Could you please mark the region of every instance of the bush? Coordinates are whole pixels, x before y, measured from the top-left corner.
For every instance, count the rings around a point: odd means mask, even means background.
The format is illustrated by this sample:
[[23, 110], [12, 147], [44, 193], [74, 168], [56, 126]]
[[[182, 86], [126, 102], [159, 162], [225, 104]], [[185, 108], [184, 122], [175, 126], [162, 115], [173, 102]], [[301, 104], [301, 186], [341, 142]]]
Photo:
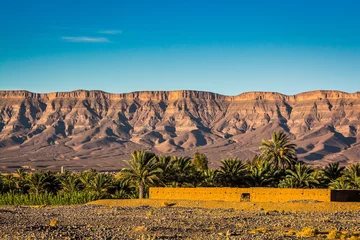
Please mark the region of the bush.
[[299, 237], [315, 237], [318, 231], [316, 231], [318, 230], [312, 227], [306, 227], [302, 229], [302, 231], [297, 233], [296, 236]]

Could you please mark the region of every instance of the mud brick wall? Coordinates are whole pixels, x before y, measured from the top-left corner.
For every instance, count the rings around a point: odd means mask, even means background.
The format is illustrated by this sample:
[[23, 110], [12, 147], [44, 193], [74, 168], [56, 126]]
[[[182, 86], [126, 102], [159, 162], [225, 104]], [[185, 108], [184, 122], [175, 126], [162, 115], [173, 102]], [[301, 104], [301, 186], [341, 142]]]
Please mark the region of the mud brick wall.
[[294, 189], [272, 188], [150, 188], [150, 199], [161, 199], [184, 200], [209, 200], [230, 201], [234, 201], [238, 202], [242, 201], [261, 202], [282, 202], [308, 200], [321, 201], [329, 202], [331, 199], [331, 190], [325, 189]]

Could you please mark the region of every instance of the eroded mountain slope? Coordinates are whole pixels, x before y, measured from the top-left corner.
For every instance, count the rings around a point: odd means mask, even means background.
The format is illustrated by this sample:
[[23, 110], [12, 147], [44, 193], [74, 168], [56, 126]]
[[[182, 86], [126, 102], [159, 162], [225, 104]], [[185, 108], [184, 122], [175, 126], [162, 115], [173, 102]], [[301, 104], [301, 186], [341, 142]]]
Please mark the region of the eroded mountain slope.
[[129, 154], [136, 149], [147, 149], [161, 154], [190, 155], [197, 149], [207, 154], [212, 165], [216, 165], [222, 159], [228, 157], [250, 158], [257, 152], [262, 138], [269, 138], [274, 130], [285, 130], [298, 146], [298, 152], [300, 159], [319, 165], [334, 161], [355, 162], [360, 160], [360, 93], [347, 93], [335, 91], [313, 91], [290, 96], [274, 93], [254, 92], [244, 93], [237, 96], [226, 96], [213, 93], [196, 91], [146, 92], [137, 92], [125, 94], [111, 94], [100, 91], [80, 91], [40, 94], [23, 91], [0, 91], [0, 166], [6, 171], [19, 166], [28, 166], [32, 168], [46, 168], [53, 169], [62, 166], [76, 170], [93, 167], [105, 170], [116, 170], [123, 166], [123, 159], [129, 158]]

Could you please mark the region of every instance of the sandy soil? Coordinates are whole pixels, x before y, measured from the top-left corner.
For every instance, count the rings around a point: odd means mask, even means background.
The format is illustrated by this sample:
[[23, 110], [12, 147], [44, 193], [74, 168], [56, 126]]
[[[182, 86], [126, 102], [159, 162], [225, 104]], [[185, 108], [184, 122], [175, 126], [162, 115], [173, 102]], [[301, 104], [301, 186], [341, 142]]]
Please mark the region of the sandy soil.
[[192, 201], [133, 200], [102, 200], [85, 205], [52, 207], [0, 207], [0, 239], [296, 239], [306, 235], [311, 239], [334, 237], [345, 239], [357, 239], [360, 235], [360, 203], [285, 203], [243, 203]]

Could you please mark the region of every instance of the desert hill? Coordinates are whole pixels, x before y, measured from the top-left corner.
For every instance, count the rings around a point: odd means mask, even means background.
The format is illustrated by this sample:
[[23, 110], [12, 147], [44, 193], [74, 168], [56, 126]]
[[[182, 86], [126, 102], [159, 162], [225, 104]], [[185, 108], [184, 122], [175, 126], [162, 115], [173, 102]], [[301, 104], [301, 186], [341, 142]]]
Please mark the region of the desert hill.
[[229, 157], [238, 157], [245, 160], [258, 152], [258, 148], [263, 138], [269, 138], [273, 131], [280, 130], [287, 132], [298, 146], [299, 158], [315, 165], [323, 165], [329, 162], [340, 161], [346, 164], [360, 161], [360, 92], [350, 93], [335, 91], [312, 91], [291, 96], [269, 92], [249, 92], [234, 96], [226, 96], [214, 93], [197, 91], [161, 91], [137, 92], [121, 94], [112, 94], [100, 91], [92, 91], [78, 90], [78, 91], [41, 94], [24, 91], [0, 91], [0, 163], [1, 171], [10, 171], [20, 166], [35, 168], [58, 169], [61, 165], [73, 170], [79, 170], [92, 167], [104, 170], [116, 170], [123, 166], [123, 159], [128, 159], [131, 152], [138, 149], [147, 149], [161, 154], [184, 155], [192, 155], [196, 149], [208, 156], [212, 166], [216, 166], [221, 159]]

